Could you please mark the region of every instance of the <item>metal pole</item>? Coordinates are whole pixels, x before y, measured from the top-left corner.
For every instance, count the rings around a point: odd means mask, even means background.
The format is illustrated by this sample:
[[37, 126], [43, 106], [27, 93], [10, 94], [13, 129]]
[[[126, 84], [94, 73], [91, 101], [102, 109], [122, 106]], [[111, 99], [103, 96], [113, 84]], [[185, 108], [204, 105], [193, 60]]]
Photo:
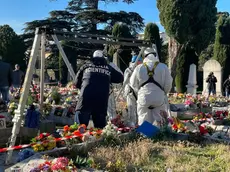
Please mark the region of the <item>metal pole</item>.
[[[13, 147], [15, 144], [16, 139], [18, 134], [19, 134], [20, 129], [23, 115], [28, 96], [32, 78], [33, 71], [35, 66], [37, 56], [39, 49], [41, 39], [41, 35], [39, 33], [39, 29], [37, 28], [36, 30], [35, 37], [32, 48], [31, 55], [29, 61], [25, 78], [23, 86], [23, 92], [20, 98], [18, 109], [15, 111], [15, 115], [12, 121], [13, 121], [14, 125], [12, 131], [12, 135], [10, 139], [10, 146], [8, 147]], [[11, 159], [13, 151], [8, 151], [6, 158], [6, 164], [9, 164], [11, 161]]]
[[72, 78], [73, 79], [75, 79], [75, 74], [73, 69], [70, 63], [69, 62], [69, 61], [60, 43], [58, 40], [57, 36], [56, 35], [52, 35], [52, 37], [60, 52], [65, 63]]
[[[140, 58], [144, 51], [145, 51], [146, 47], [142, 47], [140, 52], [139, 53], [139, 54], [132, 68], [132, 73], [133, 71], [133, 70], [136, 66]], [[116, 98], [116, 102], [117, 101], [122, 92], [126, 85], [126, 83], [127, 85], [129, 81], [129, 77], [127, 77], [126, 80], [125, 80], [123, 85], [122, 86], [122, 87], [119, 92]]]
[[41, 63], [40, 78], [40, 112], [43, 113], [43, 109], [44, 97], [44, 81], [45, 73], [44, 75], [45, 71], [44, 72], [45, 68], [45, 46], [46, 38], [46, 34], [44, 31], [41, 36]]

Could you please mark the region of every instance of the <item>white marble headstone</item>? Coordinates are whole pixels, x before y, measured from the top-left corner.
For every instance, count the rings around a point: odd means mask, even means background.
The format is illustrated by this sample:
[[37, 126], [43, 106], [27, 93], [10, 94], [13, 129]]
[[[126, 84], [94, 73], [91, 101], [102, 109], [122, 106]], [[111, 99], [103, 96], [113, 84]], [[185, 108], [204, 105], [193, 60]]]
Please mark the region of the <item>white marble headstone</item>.
[[198, 86], [196, 85], [197, 83], [197, 75], [196, 66], [195, 64], [191, 64], [190, 67], [189, 72], [188, 85], [186, 86], [187, 88], [187, 93], [192, 94], [192, 95], [196, 94], [197, 90], [196, 90]]
[[206, 80], [207, 78], [211, 71], [212, 72], [213, 72], [216, 78], [217, 78], [216, 89], [216, 94], [218, 95], [222, 95], [222, 68], [219, 62], [215, 60], [209, 60], [204, 64], [203, 69], [203, 93], [207, 93], [208, 89], [207, 91], [207, 85]]

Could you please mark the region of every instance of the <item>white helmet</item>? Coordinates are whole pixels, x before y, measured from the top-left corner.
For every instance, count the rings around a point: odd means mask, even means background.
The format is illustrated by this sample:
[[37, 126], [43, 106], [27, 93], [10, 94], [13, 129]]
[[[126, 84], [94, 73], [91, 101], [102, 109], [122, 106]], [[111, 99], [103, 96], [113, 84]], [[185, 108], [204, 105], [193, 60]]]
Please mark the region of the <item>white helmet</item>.
[[96, 50], [93, 54], [94, 59], [96, 57], [97, 57], [101, 58], [105, 56], [103, 56], [103, 51], [99, 50]]

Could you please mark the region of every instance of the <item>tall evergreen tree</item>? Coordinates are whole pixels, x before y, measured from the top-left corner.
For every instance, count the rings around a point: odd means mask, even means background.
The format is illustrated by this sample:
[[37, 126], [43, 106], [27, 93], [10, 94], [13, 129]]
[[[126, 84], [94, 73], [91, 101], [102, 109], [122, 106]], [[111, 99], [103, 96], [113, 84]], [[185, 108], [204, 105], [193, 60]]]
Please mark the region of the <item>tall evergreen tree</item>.
[[230, 18], [228, 14], [227, 13], [224, 13], [220, 14], [217, 24], [216, 34], [214, 48], [214, 59], [215, 59], [220, 63], [223, 68], [224, 74], [223, 73], [223, 78], [226, 79], [230, 73], [230, 70], [228, 66], [230, 62]]
[[144, 39], [147, 40], [151, 41], [152, 43], [156, 44], [157, 49], [160, 61], [161, 61], [161, 49], [162, 41], [160, 37], [159, 28], [157, 25], [158, 24], [152, 23], [148, 23], [145, 28], [144, 35]]
[[26, 50], [25, 45], [23, 41], [14, 31], [9, 25], [4, 25], [0, 26], [0, 55], [2, 55], [4, 61], [8, 62], [9, 63], [13, 66], [16, 64], [19, 64], [23, 70], [24, 69], [26, 68], [25, 58], [24, 60], [25, 55], [26, 54], [24, 54]]
[[[27, 41], [28, 45], [32, 46], [31, 37], [31, 32], [35, 32], [34, 31], [36, 27], [45, 26], [49, 28], [55, 29], [63, 31], [68, 31], [81, 33], [100, 34], [111, 34], [113, 25], [117, 22], [122, 22], [127, 24], [132, 32], [134, 34], [143, 28], [144, 24], [143, 23], [143, 18], [138, 14], [134, 12], [130, 12], [128, 13], [123, 11], [117, 12], [111, 12], [103, 11], [99, 9], [99, 3], [109, 3], [118, 2], [118, 0], [70, 0], [67, 7], [65, 10], [53, 11], [50, 12], [50, 17], [46, 20], [42, 20], [34, 21], [26, 23], [25, 33], [25, 37], [27, 37]], [[90, 44], [84, 43], [80, 43], [65, 41], [63, 45], [65, 47], [78, 47], [71, 51], [75, 51], [69, 54], [75, 55], [72, 57], [68, 57], [71, 62], [74, 57], [76, 61], [77, 55], [85, 56], [92, 55], [92, 52], [97, 49], [102, 49], [103, 45]], [[133, 0], [123, 0], [123, 2], [128, 3], [133, 3]], [[98, 29], [98, 24], [106, 27], [103, 29]], [[67, 70], [67, 68], [63, 66], [62, 70]], [[65, 48], [65, 50], [70, 50], [70, 48]], [[67, 73], [66, 71], [61, 73]], [[67, 78], [65, 75], [63, 78]], [[71, 65], [75, 65], [75, 63]]]
[[[131, 47], [123, 46], [110, 46], [109, 52], [109, 56], [114, 58], [113, 59], [114, 63], [115, 61], [118, 62], [118, 65], [121, 69], [123, 72], [129, 65], [129, 64], [131, 57]], [[116, 38], [132, 38], [129, 27], [125, 24], [121, 23], [116, 23], [113, 28], [112, 32], [112, 36]]]
[[[217, 12], [216, 5], [217, 0], [163, 0], [157, 0], [157, 5], [160, 12], [160, 17], [161, 23], [164, 27], [168, 35], [176, 41], [176, 51], [175, 55], [176, 59], [172, 73], [174, 78], [176, 74], [175, 71], [178, 73], [184, 73], [183, 77], [178, 75], [176, 80], [177, 82], [178, 92], [185, 92], [185, 85], [182, 84], [187, 82], [188, 77], [188, 73], [180, 70], [184, 68], [189, 69], [189, 65], [186, 61], [198, 64], [198, 57], [194, 58], [194, 53], [197, 57], [201, 52], [202, 50], [206, 48], [209, 44], [213, 34], [215, 33], [215, 28], [216, 16]], [[184, 53], [189, 52], [191, 53], [185, 55], [185, 60], [181, 60], [180, 57], [184, 59]], [[176, 64], [178, 64], [177, 70], [175, 70]], [[193, 60], [188, 59], [193, 57]], [[174, 47], [169, 46], [170, 49]]]

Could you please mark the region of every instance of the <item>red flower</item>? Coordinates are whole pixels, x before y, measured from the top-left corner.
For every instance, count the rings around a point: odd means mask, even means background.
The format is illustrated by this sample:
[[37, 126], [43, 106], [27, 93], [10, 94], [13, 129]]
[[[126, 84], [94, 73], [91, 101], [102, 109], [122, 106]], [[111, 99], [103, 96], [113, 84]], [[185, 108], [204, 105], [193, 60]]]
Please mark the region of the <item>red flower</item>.
[[77, 130], [72, 133], [74, 134], [72, 135], [77, 136], [81, 137], [83, 135]]
[[173, 124], [172, 127], [173, 130], [178, 130], [178, 126], [175, 124]]
[[65, 132], [70, 130], [69, 126], [67, 124], [65, 127], [64, 125], [64, 130]]
[[201, 135], [204, 135], [208, 133], [208, 131], [205, 126], [199, 126], [199, 128]]
[[43, 139], [44, 137], [45, 136], [41, 133], [39, 136], [39, 139]]
[[51, 164], [51, 162], [50, 161], [46, 161], [45, 164], [50, 166]]

